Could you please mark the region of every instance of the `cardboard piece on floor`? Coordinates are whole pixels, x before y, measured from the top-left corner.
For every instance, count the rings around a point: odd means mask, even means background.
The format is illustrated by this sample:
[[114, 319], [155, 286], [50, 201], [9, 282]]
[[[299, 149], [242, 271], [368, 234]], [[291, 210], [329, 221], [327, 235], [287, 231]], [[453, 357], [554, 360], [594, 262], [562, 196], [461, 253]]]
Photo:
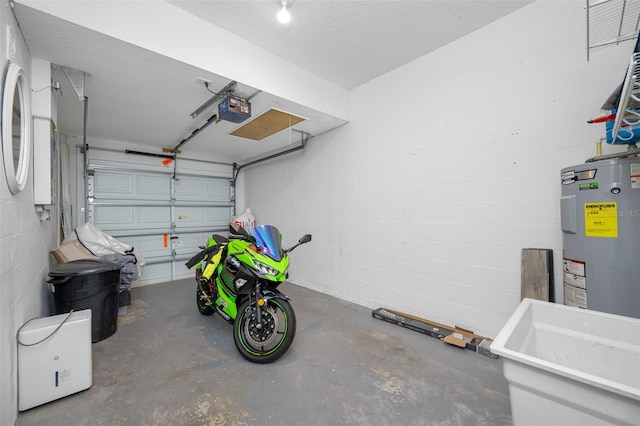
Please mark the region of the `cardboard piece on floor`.
[[453, 327], [448, 326], [432, 321], [406, 314], [382, 308], [378, 308], [372, 312], [372, 316], [377, 319], [392, 323], [439, 339], [446, 343], [470, 350], [491, 358], [499, 358], [494, 354], [489, 350], [492, 340], [475, 334], [473, 332], [457, 326]]
[[453, 332], [453, 333], [447, 336], [443, 339], [444, 342], [450, 344], [460, 347], [465, 348], [467, 343], [464, 339], [464, 337], [461, 333]]

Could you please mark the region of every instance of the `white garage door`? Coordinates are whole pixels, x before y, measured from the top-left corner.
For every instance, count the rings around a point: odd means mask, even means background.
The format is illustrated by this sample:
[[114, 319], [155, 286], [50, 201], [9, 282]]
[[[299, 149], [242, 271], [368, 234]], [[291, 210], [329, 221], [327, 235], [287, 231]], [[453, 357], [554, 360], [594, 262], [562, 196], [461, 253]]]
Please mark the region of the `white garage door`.
[[113, 237], [140, 250], [145, 260], [144, 272], [138, 284], [147, 284], [194, 276], [184, 265], [185, 261], [195, 254], [212, 233], [226, 234], [232, 213], [232, 190], [230, 183], [232, 176], [232, 165], [194, 160], [178, 159], [176, 170], [173, 164], [162, 166], [163, 158], [96, 149], [88, 149], [86, 155], [86, 220]]

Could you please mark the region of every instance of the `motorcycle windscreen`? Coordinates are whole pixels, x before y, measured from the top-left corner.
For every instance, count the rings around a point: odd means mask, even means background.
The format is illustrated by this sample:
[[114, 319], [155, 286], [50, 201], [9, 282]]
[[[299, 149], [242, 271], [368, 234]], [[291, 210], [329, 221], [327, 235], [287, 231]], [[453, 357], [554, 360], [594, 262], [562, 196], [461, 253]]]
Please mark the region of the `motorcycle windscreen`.
[[256, 240], [256, 244], [259, 251], [277, 261], [281, 260], [283, 256], [283, 252], [281, 242], [282, 237], [279, 231], [276, 227], [269, 225], [260, 225], [253, 229], [253, 234]]

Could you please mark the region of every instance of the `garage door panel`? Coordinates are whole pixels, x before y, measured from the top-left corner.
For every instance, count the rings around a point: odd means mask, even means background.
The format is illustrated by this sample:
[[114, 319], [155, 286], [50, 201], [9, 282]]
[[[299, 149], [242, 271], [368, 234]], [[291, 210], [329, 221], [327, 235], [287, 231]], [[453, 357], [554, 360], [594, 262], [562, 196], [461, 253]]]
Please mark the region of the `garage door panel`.
[[193, 226], [204, 225], [206, 213], [204, 208], [198, 207], [194, 207], [176, 206], [177, 222], [176, 224], [180, 223], [184, 226]]
[[118, 197], [129, 194], [129, 195], [134, 193], [134, 178], [132, 174], [128, 173], [124, 173], [106, 172], [103, 171], [95, 173], [95, 196], [104, 197], [112, 196], [116, 193]]
[[171, 222], [171, 207], [148, 206], [136, 208], [137, 216], [136, 224], [141, 226], [144, 228], [155, 227], [172, 223]]
[[122, 224], [131, 224], [134, 220], [134, 207], [108, 206], [94, 206], [94, 223], [98, 228], [103, 230], [111, 228], [115, 225]]
[[181, 176], [180, 181], [176, 182], [175, 189], [175, 194], [176, 200], [201, 200], [205, 198], [205, 179], [203, 178], [189, 177]]
[[144, 196], [152, 196], [159, 199], [166, 200], [170, 195], [170, 180], [168, 176], [158, 175], [137, 175], [137, 188], [136, 195]]
[[206, 214], [206, 220], [212, 223], [220, 223], [227, 224], [229, 223], [230, 209], [227, 207], [210, 207], [205, 210]]
[[217, 180], [208, 180], [206, 183], [206, 192], [208, 199], [224, 201], [228, 201], [230, 197], [230, 186], [229, 181], [225, 180], [215, 179]]
[[173, 241], [174, 243], [174, 249], [177, 255], [184, 256], [188, 255], [190, 257], [202, 250], [200, 247], [205, 245], [212, 234], [226, 235], [221, 231], [214, 231], [208, 232], [179, 233]]
[[182, 176], [175, 186], [175, 197], [176, 201], [217, 202], [230, 202], [230, 184], [228, 179], [209, 177]]
[[178, 257], [187, 259], [202, 250], [198, 247], [206, 243], [206, 238], [198, 241], [193, 241], [182, 234], [173, 240], [173, 244], [175, 255]]
[[[195, 274], [194, 270], [189, 270], [184, 264], [184, 262], [176, 261], [173, 266], [174, 273], [175, 279], [191, 278], [192, 276], [195, 280]], [[195, 287], [196, 283], [194, 281], [194, 289]]]
[[132, 230], [155, 229], [159, 228], [166, 229], [170, 229], [171, 217], [171, 208], [158, 206], [99, 206], [94, 206], [94, 224], [100, 229], [106, 232], [113, 230], [121, 230], [128, 229]]
[[166, 175], [156, 174], [138, 174], [134, 172], [117, 171], [109, 170], [96, 170], [94, 174], [94, 191], [93, 196], [97, 201], [118, 199], [123, 200], [160, 200], [165, 201], [170, 198], [170, 177]]
[[172, 278], [172, 270], [173, 266], [170, 261], [165, 263], [146, 264], [143, 269], [143, 273], [137, 282], [131, 285], [136, 287], [143, 285], [165, 282]]
[[225, 228], [228, 226], [230, 214], [230, 207], [198, 207], [176, 206], [176, 229], [199, 228]]
[[153, 258], [170, 257], [171, 255], [171, 251], [170, 236], [167, 234], [156, 234], [158, 235], [134, 236], [124, 236], [118, 237], [118, 240], [135, 248], [143, 254], [141, 255], [145, 258], [145, 262], [153, 263]]

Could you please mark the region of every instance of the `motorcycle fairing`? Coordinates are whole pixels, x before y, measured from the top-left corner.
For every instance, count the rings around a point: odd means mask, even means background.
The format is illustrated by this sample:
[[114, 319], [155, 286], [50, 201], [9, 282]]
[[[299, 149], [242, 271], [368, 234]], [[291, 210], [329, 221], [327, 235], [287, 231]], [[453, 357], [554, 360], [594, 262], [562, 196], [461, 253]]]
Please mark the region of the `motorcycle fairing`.
[[[189, 270], [208, 257], [211, 259], [209, 265], [215, 256], [217, 257], [217, 261], [213, 268], [206, 277], [208, 279], [213, 275], [213, 271], [219, 262], [223, 251], [229, 241], [226, 237], [215, 234], [209, 237], [206, 248], [195, 255], [184, 264]], [[201, 264], [199, 267], [202, 268]]]
[[226, 244], [219, 244], [214, 247], [218, 247], [218, 250], [215, 250], [212, 255], [211, 253], [202, 272], [202, 277], [207, 280], [211, 279], [225, 251]]
[[223, 286], [219, 286], [220, 292], [218, 300], [215, 301], [219, 313], [221, 310], [224, 315], [220, 314], [228, 321], [230, 320], [232, 321], [236, 318], [237, 314], [236, 296], [229, 293], [227, 288]]

